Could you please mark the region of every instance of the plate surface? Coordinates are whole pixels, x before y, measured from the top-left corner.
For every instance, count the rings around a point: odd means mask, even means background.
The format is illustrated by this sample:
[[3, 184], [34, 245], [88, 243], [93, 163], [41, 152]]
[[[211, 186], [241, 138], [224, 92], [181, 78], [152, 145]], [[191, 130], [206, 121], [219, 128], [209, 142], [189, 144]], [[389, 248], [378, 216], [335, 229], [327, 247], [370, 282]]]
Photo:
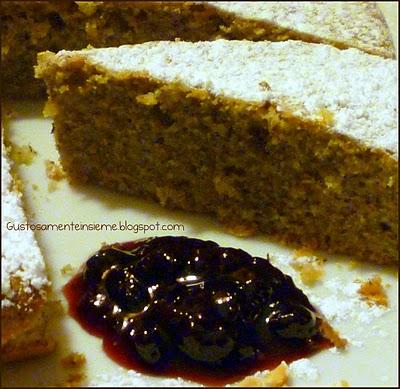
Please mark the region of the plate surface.
[[[267, 253], [272, 254], [273, 262], [284, 271], [292, 275], [296, 283], [327, 316], [340, 334], [351, 342], [345, 352], [324, 351], [312, 357], [310, 369], [292, 368], [290, 386], [334, 386], [345, 380], [352, 386], [398, 386], [398, 276], [395, 269], [372, 265], [349, 266], [349, 259], [330, 256], [325, 268], [326, 273], [321, 282], [312, 287], [303, 285], [297, 273], [288, 263], [294, 251], [270, 242], [266, 237], [237, 238], [225, 233], [219, 224], [207, 217], [176, 211], [171, 211], [154, 204], [89, 186], [71, 186], [64, 180], [58, 183], [55, 191], [49, 191], [49, 181], [45, 173], [45, 160], [57, 160], [58, 156], [51, 133], [51, 121], [42, 117], [43, 102], [19, 102], [12, 107], [16, 114], [8, 126], [9, 137], [17, 145], [30, 145], [38, 152], [31, 166], [20, 165], [19, 171], [25, 184], [27, 206], [35, 223], [84, 223], [129, 224], [133, 229], [136, 224], [145, 224], [156, 228], [156, 224], [173, 229], [169, 231], [157, 230], [137, 233], [133, 230], [117, 231], [38, 231], [37, 236], [46, 259], [55, 294], [66, 305], [60, 289], [70, 278], [61, 274], [61, 268], [69, 264], [76, 269], [104, 242], [110, 243], [158, 235], [183, 235], [216, 241], [221, 245], [241, 248], [255, 255], [265, 257]], [[84, 353], [88, 359], [85, 373], [88, 378], [86, 384], [138, 386], [152, 385], [163, 386], [191, 384], [184, 382], [137, 375], [122, 369], [107, 357], [102, 350], [102, 343], [100, 339], [89, 335], [73, 320], [66, 315], [61, 315], [53, 320], [52, 329], [58, 344], [57, 352], [47, 357], [2, 366], [2, 386], [42, 386], [62, 384], [68, 375], [60, 363], [60, 359], [72, 351]], [[360, 299], [356, 291], [359, 285], [355, 280], [365, 280], [376, 274], [381, 275], [389, 297], [389, 309], [372, 308]], [[397, 7], [392, 3], [380, 3], [392, 29], [396, 27]], [[397, 31], [393, 30], [393, 34], [397, 43]]]

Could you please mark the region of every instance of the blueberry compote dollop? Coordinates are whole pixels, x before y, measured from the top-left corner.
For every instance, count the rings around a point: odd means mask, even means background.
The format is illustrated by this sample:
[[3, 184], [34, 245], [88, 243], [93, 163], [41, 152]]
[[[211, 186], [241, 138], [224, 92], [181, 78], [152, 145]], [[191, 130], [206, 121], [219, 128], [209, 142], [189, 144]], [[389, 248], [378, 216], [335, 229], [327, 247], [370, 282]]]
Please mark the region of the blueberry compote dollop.
[[283, 360], [288, 362], [329, 346], [329, 342], [321, 336], [319, 330], [320, 320], [306, 296], [294, 284], [291, 278], [272, 266], [268, 260], [252, 256], [242, 250], [222, 247], [213, 242], [183, 237], [160, 237], [104, 247], [88, 259], [81, 272], [70, 281], [64, 289], [70, 305], [70, 313], [90, 332], [102, 337], [108, 354], [125, 366], [148, 373], [184, 377], [203, 383], [217, 385], [232, 382], [263, 368], [273, 368]]

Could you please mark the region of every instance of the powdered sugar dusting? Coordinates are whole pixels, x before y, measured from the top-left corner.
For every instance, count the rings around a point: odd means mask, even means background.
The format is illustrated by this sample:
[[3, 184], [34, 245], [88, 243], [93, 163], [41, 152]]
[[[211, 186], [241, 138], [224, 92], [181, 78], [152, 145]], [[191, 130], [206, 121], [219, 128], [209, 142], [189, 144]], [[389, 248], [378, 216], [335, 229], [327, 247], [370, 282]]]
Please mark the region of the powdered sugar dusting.
[[[122, 46], [118, 48], [92, 49], [74, 52], [60, 51], [55, 58], [59, 65], [72, 56], [83, 56], [117, 76], [120, 71], [148, 72], [152, 77], [168, 82], [180, 82], [191, 87], [205, 89], [216, 95], [221, 95], [256, 103], [272, 102], [284, 110], [292, 111], [296, 115], [313, 120], [323, 120], [323, 112], [329, 111], [333, 116], [331, 130], [357, 140], [369, 147], [383, 149], [397, 156], [398, 135], [397, 130], [397, 61], [366, 54], [356, 49], [340, 50], [327, 45], [306, 43], [298, 41], [274, 42], [258, 42], [217, 40], [213, 42], [150, 42], [133, 46]], [[261, 87], [267, 81], [269, 88]]]
[[309, 359], [304, 358], [293, 362], [289, 365], [289, 370], [290, 374], [298, 378], [310, 380], [308, 381], [314, 381], [318, 379], [319, 375], [318, 369], [317, 368], [313, 362]]
[[33, 289], [39, 290], [48, 284], [45, 269], [44, 261], [37, 243], [32, 231], [28, 230], [22, 231], [9, 230], [7, 226], [14, 225], [27, 222], [23, 209], [21, 198], [22, 194], [12, 189], [13, 181], [10, 161], [6, 155], [6, 149], [2, 142], [2, 259], [1, 263], [2, 279], [1, 287], [2, 295], [2, 307], [13, 305], [18, 292], [11, 288], [11, 276], [20, 278], [23, 293], [33, 293]]
[[380, 317], [386, 313], [389, 309], [379, 306], [370, 306], [365, 302], [361, 300], [358, 293], [359, 285], [355, 282], [347, 284], [337, 278], [334, 278], [326, 281], [325, 285], [331, 294], [327, 297], [322, 298], [315, 296], [310, 296], [310, 300], [318, 306], [322, 313], [326, 316], [328, 320], [337, 322], [351, 320], [356, 320], [363, 324], [368, 324], [372, 323], [374, 319]]

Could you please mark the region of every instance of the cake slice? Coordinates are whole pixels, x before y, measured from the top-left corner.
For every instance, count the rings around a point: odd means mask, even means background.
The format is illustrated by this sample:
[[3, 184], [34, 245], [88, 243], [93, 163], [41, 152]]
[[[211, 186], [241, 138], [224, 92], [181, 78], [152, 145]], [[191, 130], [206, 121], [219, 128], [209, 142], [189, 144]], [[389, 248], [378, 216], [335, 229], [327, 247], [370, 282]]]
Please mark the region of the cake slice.
[[1, 362], [7, 362], [44, 354], [53, 350], [54, 343], [47, 334], [49, 303], [48, 297], [50, 286], [46, 273], [44, 261], [39, 247], [32, 231], [28, 229], [27, 220], [23, 208], [22, 195], [18, 188], [18, 182], [13, 178], [12, 165], [7, 155], [7, 151], [2, 140], [2, 246], [1, 269], [2, 274], [1, 291]]
[[71, 180], [94, 183], [112, 189], [155, 200], [168, 207], [212, 214], [232, 229], [263, 232], [298, 247], [305, 247], [354, 256], [362, 260], [389, 263], [397, 261], [397, 196], [398, 180], [397, 147], [397, 61], [365, 54], [357, 49], [339, 50], [331, 46], [293, 41], [281, 42], [217, 41], [211, 42], [152, 42], [134, 46], [39, 54], [36, 75], [46, 81], [49, 95], [47, 113], [54, 117], [54, 132], [62, 163]]
[[47, 50], [56, 51], [64, 49], [82, 49], [89, 44], [95, 47], [107, 47], [161, 40], [173, 40], [177, 38], [187, 41], [213, 40], [217, 38], [280, 41], [291, 39], [330, 44], [340, 48], [356, 47], [369, 53], [386, 57], [394, 57], [394, 51], [389, 30], [376, 2], [269, 2], [162, 2], [114, 1], [110, 2], [50, 1], [2, 1], [2, 59], [3, 67], [2, 76], [6, 94], [19, 96], [38, 93], [43, 84], [38, 82], [34, 83], [33, 70], [37, 52]]

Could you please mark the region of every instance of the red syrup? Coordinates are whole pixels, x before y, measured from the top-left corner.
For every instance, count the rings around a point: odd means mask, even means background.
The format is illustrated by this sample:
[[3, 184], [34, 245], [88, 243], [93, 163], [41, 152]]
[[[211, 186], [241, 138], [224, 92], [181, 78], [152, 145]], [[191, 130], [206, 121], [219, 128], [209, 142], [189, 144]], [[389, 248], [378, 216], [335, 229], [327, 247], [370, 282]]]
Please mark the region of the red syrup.
[[[87, 265], [65, 285], [63, 292], [69, 304], [69, 313], [89, 334], [103, 338], [103, 350], [113, 361], [126, 368], [148, 375], [172, 378], [180, 377], [208, 386], [221, 386], [235, 382], [258, 371], [275, 368], [283, 361], [289, 363], [298, 359], [307, 357], [332, 346], [331, 342], [322, 336], [317, 330], [318, 324], [314, 323], [316, 328], [306, 327], [303, 311], [289, 312], [285, 305], [269, 314], [270, 321], [273, 325], [273, 337], [268, 331], [268, 341], [262, 340], [263, 333], [268, 329], [251, 326], [246, 328], [258, 333], [256, 337], [246, 333], [244, 341], [236, 332], [235, 325], [244, 320], [236, 314], [233, 328], [218, 316], [215, 320], [226, 325], [225, 332], [229, 335], [236, 333], [228, 339], [235, 339], [234, 345], [225, 343], [220, 339], [214, 344], [207, 343], [212, 348], [209, 354], [210, 361], [205, 361], [206, 357], [190, 350], [186, 347], [174, 348], [166, 353], [167, 357], [160, 361], [142, 359], [155, 354], [139, 354], [135, 349], [135, 343], [131, 342], [115, 323], [117, 320], [110, 312], [107, 325], [102, 315], [95, 319], [87, 313], [93, 308], [88, 305], [88, 290], [95, 285], [87, 274], [93, 264], [93, 259], [91, 264]], [[215, 288], [217, 279], [217, 286], [230, 287], [224, 274], [218, 275], [216, 269], [222, 270], [236, 279], [251, 278], [255, 283], [261, 275], [255, 271], [247, 271], [255, 266], [265, 267], [263, 277], [270, 280], [257, 286], [262, 289], [262, 285], [274, 289], [268, 296], [268, 302], [278, 300], [283, 303], [287, 298], [306, 308], [306, 313], [315, 311], [303, 293], [295, 287], [291, 279], [272, 266], [268, 261], [251, 257], [241, 250], [220, 247], [212, 242], [208, 242], [180, 237], [165, 237], [113, 245], [102, 249], [90, 258], [95, 258], [95, 264], [116, 254], [118, 258], [113, 258], [109, 263], [107, 272], [115, 262], [127, 269], [127, 263], [135, 263], [134, 267], [129, 266], [129, 272], [135, 272], [135, 266], [145, 275], [147, 269], [153, 274], [155, 262], [159, 266], [166, 253], [168, 257], [178, 259], [174, 264], [177, 273], [170, 280], [178, 275], [196, 274], [204, 280], [213, 279], [209, 288], [205, 287], [191, 293], [189, 298], [185, 288], [183, 296], [194, 304], [204, 300], [204, 312], [212, 316], [208, 300], [213, 294], [206, 290]], [[154, 322], [155, 316], [163, 325], [174, 320], [168, 310], [171, 304], [147, 318], [144, 312], [141, 325], [147, 325], [148, 321]], [[254, 353], [239, 360], [235, 352], [239, 343], [251, 344]], [[186, 327], [179, 327], [179, 323], [173, 325], [170, 330], [177, 333], [181, 330], [190, 338], [191, 334]], [[148, 307], [156, 301], [161, 305], [165, 292], [161, 292], [150, 302], [146, 300]], [[188, 257], [204, 260], [205, 266], [193, 265]], [[104, 293], [104, 272], [97, 291]], [[303, 327], [293, 322], [288, 326], [287, 317], [296, 317], [297, 323], [302, 323]], [[143, 258], [150, 262], [152, 258], [157, 260], [143, 268]], [[189, 265], [189, 272], [182, 268], [182, 262]], [[303, 330], [311, 331], [309, 337], [304, 336]], [[146, 279], [147, 285], [155, 280], [156, 274], [152, 280]], [[178, 345], [179, 339], [174, 339], [171, 344]], [[183, 261], [179, 260], [179, 255], [186, 257]], [[182, 305], [173, 302], [183, 311]], [[211, 271], [208, 267], [212, 260]], [[168, 281], [168, 285], [173, 285], [172, 281]], [[166, 270], [165, 265], [160, 275]], [[252, 310], [253, 317], [258, 317]], [[230, 351], [225, 353], [226, 346]], [[225, 261], [222, 266], [221, 257]], [[111, 289], [110, 294], [115, 298]]]

